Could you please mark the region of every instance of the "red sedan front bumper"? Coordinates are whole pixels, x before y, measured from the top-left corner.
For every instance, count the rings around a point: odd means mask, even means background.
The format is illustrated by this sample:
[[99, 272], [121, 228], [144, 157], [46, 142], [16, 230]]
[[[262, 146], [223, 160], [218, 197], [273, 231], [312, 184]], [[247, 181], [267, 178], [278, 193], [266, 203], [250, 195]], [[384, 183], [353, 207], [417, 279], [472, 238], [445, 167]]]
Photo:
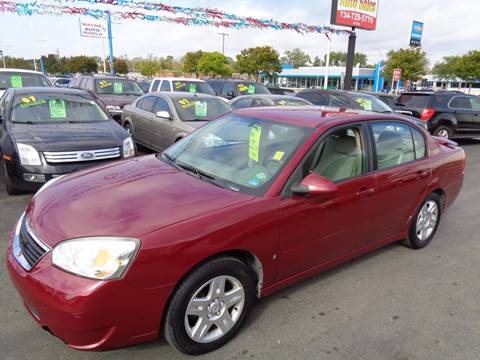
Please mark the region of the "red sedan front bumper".
[[125, 280], [105, 281], [98, 281], [75, 276], [58, 269], [51, 264], [51, 253], [47, 253], [31, 271], [26, 271], [15, 258], [12, 251], [12, 241], [10, 241], [7, 256], [7, 265], [12, 282], [18, 291], [28, 311], [39, 324], [73, 348], [83, 350], [106, 350], [130, 345], [156, 339], [159, 333], [163, 310], [171, 290], [171, 286], [159, 287], [152, 289], [139, 288]]

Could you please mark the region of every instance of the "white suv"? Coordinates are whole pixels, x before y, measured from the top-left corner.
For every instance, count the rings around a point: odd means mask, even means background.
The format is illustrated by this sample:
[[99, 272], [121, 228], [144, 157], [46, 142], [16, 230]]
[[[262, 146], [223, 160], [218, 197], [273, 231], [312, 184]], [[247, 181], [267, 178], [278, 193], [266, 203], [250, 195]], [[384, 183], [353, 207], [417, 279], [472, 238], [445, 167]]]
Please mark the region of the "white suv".
[[188, 78], [180, 78], [167, 77], [163, 78], [154, 78], [150, 86], [149, 91], [152, 92], [180, 92], [201, 93], [211, 95], [216, 95], [212, 88], [206, 81], [198, 79]]

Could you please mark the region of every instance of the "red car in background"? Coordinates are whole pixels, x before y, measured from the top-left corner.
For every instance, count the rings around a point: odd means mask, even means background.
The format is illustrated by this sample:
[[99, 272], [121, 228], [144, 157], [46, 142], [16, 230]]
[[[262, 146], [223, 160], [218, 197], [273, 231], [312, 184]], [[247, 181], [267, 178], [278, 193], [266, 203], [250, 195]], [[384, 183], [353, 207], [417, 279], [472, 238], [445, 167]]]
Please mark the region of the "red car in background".
[[300, 108], [253, 108], [233, 112], [202, 127], [161, 154], [141, 157], [75, 173], [47, 183], [34, 197], [13, 231], [8, 251], [8, 267], [11, 277], [28, 311], [40, 325], [78, 350], [102, 350], [120, 347], [155, 339], [161, 334], [179, 351], [190, 354], [199, 354], [221, 347], [237, 333], [256, 297], [263, 297], [307, 277], [395, 241], [402, 240], [413, 249], [423, 248], [431, 242], [444, 210], [454, 202], [462, 187], [465, 165], [465, 152], [449, 140], [433, 138], [421, 128], [402, 117], [365, 113], [348, 113], [334, 109]]

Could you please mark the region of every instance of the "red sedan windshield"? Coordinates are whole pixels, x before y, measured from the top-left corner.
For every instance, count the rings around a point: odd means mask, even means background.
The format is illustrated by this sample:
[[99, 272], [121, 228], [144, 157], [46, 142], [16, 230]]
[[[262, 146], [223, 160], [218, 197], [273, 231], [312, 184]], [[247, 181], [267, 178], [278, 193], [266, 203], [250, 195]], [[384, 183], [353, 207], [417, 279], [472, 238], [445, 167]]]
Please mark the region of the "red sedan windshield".
[[243, 117], [232, 113], [201, 128], [172, 147], [165, 153], [166, 159], [178, 166], [198, 174], [204, 174], [211, 180], [228, 189], [255, 195], [263, 195], [284, 166], [304, 141], [311, 134], [312, 129], [289, 125], [256, 118]]

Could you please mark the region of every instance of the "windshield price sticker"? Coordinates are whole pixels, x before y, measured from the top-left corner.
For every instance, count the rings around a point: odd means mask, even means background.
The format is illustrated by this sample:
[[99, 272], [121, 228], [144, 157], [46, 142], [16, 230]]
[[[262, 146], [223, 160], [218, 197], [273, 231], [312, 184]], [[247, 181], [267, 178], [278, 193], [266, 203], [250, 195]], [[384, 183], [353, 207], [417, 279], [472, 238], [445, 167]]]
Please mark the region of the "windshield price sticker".
[[287, 101], [285, 100], [280, 100], [279, 102], [278, 100], [278, 105], [281, 106], [285, 106], [287, 105]]
[[177, 90], [185, 87], [185, 83], [178, 81], [175, 83], [175, 87]]
[[102, 88], [111, 87], [112, 85], [112, 83], [108, 81], [103, 81], [105, 80], [101, 81], [98, 84], [100, 88]]
[[204, 102], [198, 101], [194, 103], [195, 105], [195, 116], [198, 117], [206, 117], [207, 115], [207, 102]]
[[52, 119], [59, 118], [66, 118], [66, 112], [65, 101], [62, 99], [50, 99], [49, 101], [50, 115]]
[[248, 94], [254, 94], [255, 92], [255, 85], [252, 85], [252, 84], [248, 86]]
[[196, 84], [190, 84], [189, 87], [189, 92], [191, 93], [195, 93], [197, 91], [196, 88]]
[[195, 103], [187, 99], [182, 99], [177, 102], [181, 105], [181, 107], [184, 109], [186, 109], [195, 105]]
[[114, 82], [113, 85], [113, 89], [114, 93], [119, 94], [123, 92], [123, 84], [120, 82]]
[[255, 125], [251, 128], [250, 132], [249, 145], [249, 158], [255, 161], [255, 162], [259, 162], [259, 151], [260, 141], [262, 130], [261, 126]]
[[363, 98], [359, 98], [355, 101], [357, 101], [363, 109], [364, 110], [368, 111], [372, 111], [373, 109], [372, 101], [368, 99]]
[[27, 96], [29, 97], [24, 97], [21, 99], [22, 103], [18, 106], [21, 108], [25, 108], [33, 106], [41, 105], [46, 103], [46, 100], [39, 100], [34, 96]]
[[21, 88], [23, 87], [23, 83], [22, 78], [20, 75], [13, 75], [10, 77], [11, 87], [14, 88]]
[[273, 159], [273, 160], [277, 161], [281, 161], [284, 155], [284, 152], [282, 151], [278, 151], [274, 154]]
[[240, 84], [239, 83], [238, 88], [240, 91], [241, 92], [245, 92], [249, 90], [249, 87], [243, 84]]

